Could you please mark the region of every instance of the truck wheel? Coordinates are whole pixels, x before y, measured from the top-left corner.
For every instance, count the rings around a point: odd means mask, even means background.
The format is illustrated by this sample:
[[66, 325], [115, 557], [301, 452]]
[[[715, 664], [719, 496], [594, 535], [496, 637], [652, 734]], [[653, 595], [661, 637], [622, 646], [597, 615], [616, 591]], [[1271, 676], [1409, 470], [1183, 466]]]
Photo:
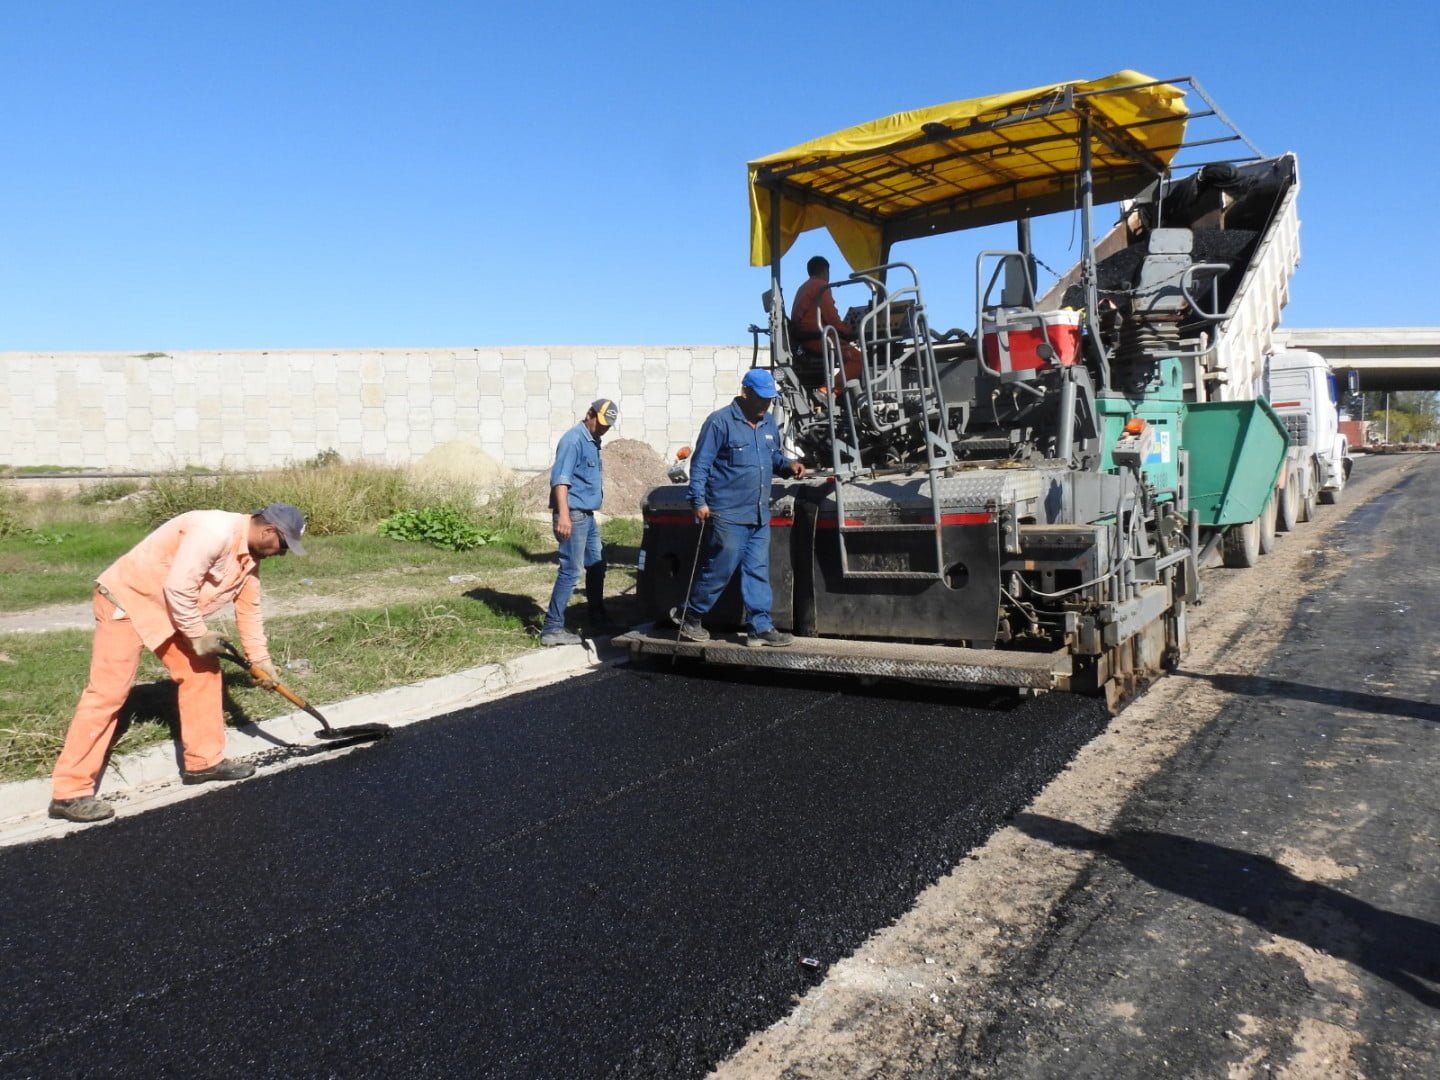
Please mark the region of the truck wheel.
[[1277, 527], [1279, 531], [1285, 532], [1294, 531], [1299, 510], [1299, 479], [1294, 469], [1287, 469], [1286, 481], [1277, 494]]
[[1260, 539], [1261, 527], [1260, 518], [1241, 525], [1231, 526], [1224, 535], [1222, 542], [1223, 563], [1226, 567], [1239, 569], [1250, 568], [1258, 563], [1260, 552]]
[[1278, 505], [1280, 492], [1273, 492], [1259, 518], [1259, 554], [1266, 555], [1274, 553], [1278, 546]]
[[1335, 480], [1335, 486], [1330, 489], [1319, 491], [1319, 500], [1322, 504], [1331, 505], [1337, 503], [1344, 486], [1346, 478], [1343, 467], [1338, 470]]
[[1314, 518], [1317, 502], [1317, 492], [1319, 485], [1318, 470], [1312, 461], [1308, 466], [1308, 481], [1298, 505], [1297, 521], [1302, 522], [1310, 522]]

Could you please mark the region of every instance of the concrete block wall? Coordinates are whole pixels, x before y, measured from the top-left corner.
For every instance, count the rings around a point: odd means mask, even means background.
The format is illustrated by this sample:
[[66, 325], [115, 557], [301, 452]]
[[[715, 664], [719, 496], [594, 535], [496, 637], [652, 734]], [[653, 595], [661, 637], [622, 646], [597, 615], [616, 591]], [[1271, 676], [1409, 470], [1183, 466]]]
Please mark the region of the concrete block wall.
[[184, 467], [270, 468], [334, 449], [344, 457], [393, 464], [412, 463], [441, 443], [461, 439], [514, 470], [548, 469], [557, 437], [598, 397], [613, 397], [621, 410], [614, 437], [643, 440], [663, 456], [693, 440], [705, 415], [734, 396], [752, 353], [747, 346], [546, 347], [420, 349], [187, 351], [161, 354], [0, 353], [0, 465], [49, 465], [112, 471], [144, 471]]

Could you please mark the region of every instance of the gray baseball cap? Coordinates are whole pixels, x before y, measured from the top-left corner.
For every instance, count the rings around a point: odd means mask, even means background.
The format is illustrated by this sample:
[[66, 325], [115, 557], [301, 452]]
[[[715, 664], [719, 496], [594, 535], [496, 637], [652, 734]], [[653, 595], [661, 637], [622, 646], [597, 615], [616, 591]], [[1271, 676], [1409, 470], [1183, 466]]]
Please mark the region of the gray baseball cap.
[[305, 520], [300, 510], [291, 504], [273, 503], [254, 513], [277, 529], [284, 541], [287, 549], [297, 555], [304, 556], [306, 552], [301, 542], [301, 538], [305, 530]]
[[618, 407], [612, 399], [598, 399], [590, 405], [590, 411], [594, 412], [598, 425], [605, 428], [613, 427], [618, 418]]

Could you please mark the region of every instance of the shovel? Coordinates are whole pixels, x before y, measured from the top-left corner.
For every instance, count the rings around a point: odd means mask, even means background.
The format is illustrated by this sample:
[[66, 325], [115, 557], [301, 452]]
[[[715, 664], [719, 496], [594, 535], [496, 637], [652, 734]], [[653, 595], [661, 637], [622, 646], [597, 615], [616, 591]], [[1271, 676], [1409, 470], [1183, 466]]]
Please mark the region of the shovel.
[[[334, 728], [319, 711], [283, 684], [276, 681], [273, 689], [284, 698], [310, 715], [320, 722], [322, 729], [314, 734], [317, 738], [331, 740], [362, 740], [388, 737], [392, 732], [390, 726], [383, 723], [360, 724]], [[228, 640], [223, 640], [223, 650], [219, 655], [239, 665], [257, 682], [268, 677], [255, 666]]]

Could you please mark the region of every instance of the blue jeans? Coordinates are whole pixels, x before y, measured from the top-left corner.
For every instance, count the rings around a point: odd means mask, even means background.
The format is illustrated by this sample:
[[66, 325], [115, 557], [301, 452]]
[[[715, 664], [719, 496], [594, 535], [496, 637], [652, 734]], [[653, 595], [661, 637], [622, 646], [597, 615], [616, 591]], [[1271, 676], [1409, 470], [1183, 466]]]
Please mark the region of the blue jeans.
[[[564, 614], [583, 569], [602, 562], [603, 558], [599, 527], [592, 514], [571, 511], [572, 531], [570, 537], [559, 542], [559, 568], [541, 633], [564, 629]], [[552, 512], [552, 527], [557, 517]]]
[[774, 628], [770, 613], [773, 599], [769, 576], [770, 527], [768, 519], [762, 524], [737, 524], [724, 522], [713, 516], [708, 519], [709, 542], [704, 563], [699, 572], [688, 601], [688, 610], [700, 617], [710, 611], [738, 568], [740, 573], [740, 590], [750, 629], [755, 633], [764, 633]]

